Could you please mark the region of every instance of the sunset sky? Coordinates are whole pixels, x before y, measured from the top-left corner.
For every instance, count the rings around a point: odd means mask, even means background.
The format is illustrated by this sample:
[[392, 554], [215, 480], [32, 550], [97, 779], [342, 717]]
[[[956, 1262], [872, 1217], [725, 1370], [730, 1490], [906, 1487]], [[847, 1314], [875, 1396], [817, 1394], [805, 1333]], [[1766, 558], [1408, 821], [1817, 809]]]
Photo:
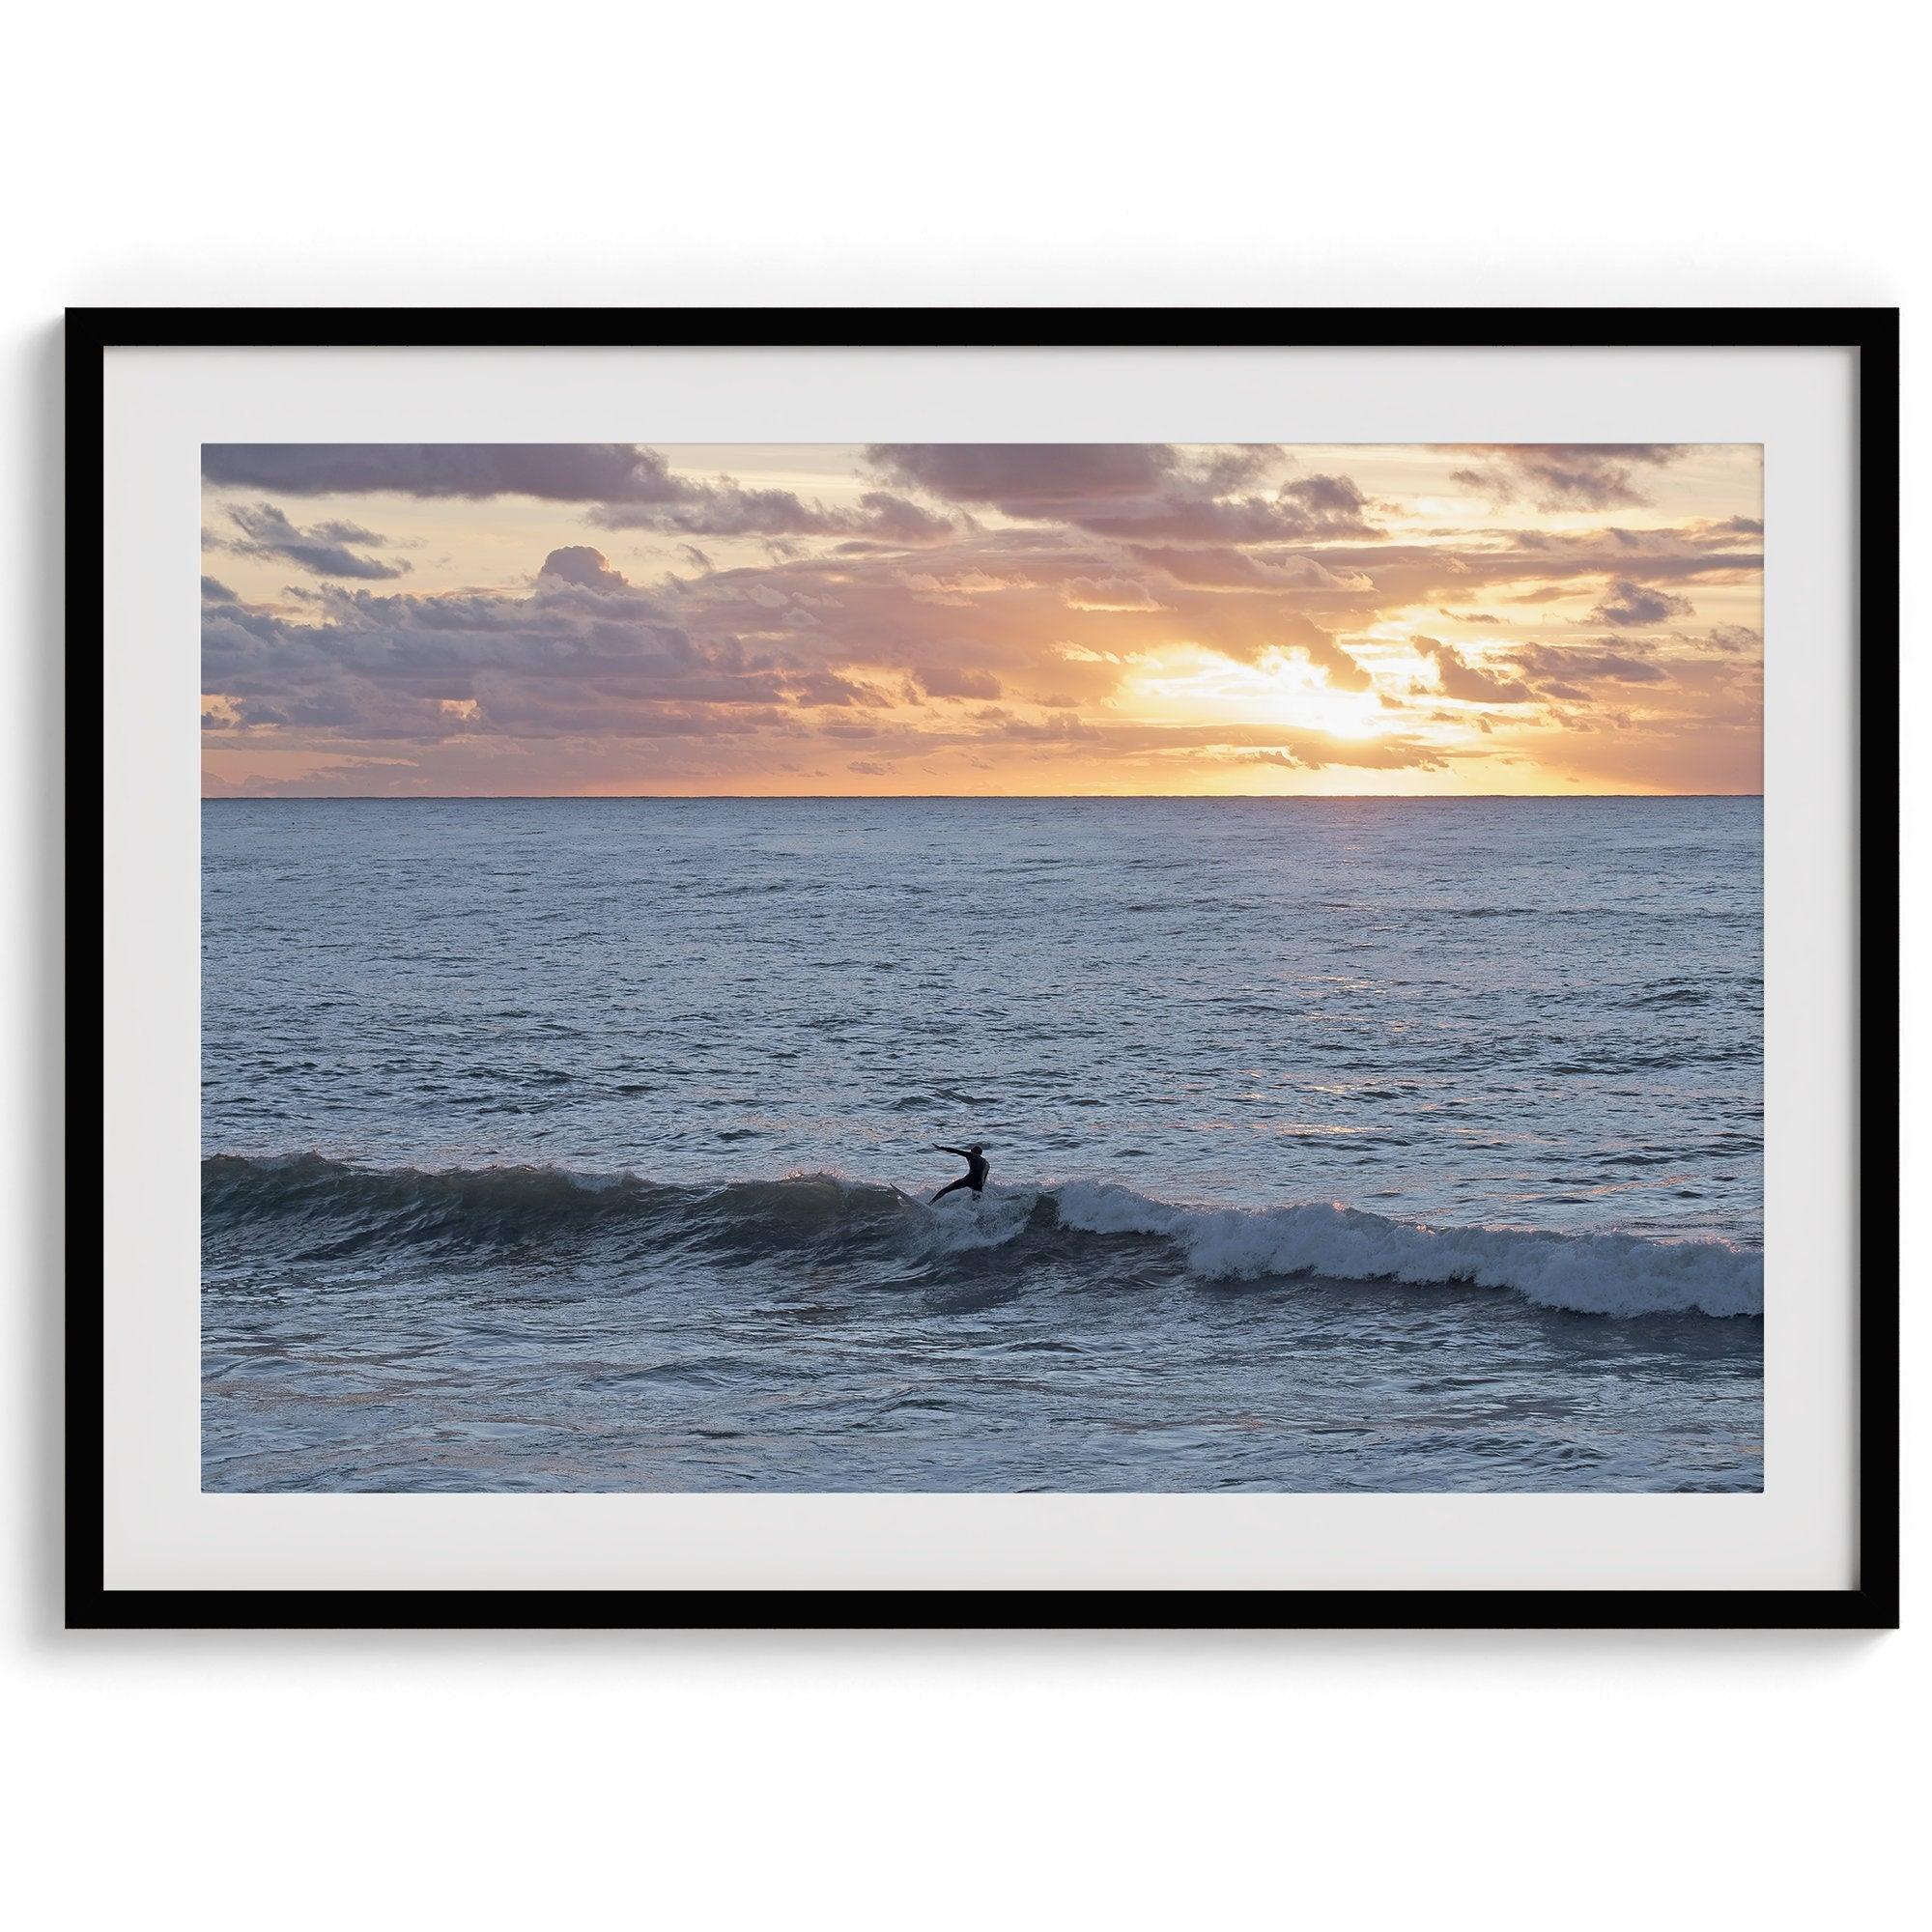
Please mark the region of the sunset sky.
[[1762, 474], [1755, 445], [210, 445], [203, 451], [203, 786], [208, 795], [1756, 792], [1761, 782]]

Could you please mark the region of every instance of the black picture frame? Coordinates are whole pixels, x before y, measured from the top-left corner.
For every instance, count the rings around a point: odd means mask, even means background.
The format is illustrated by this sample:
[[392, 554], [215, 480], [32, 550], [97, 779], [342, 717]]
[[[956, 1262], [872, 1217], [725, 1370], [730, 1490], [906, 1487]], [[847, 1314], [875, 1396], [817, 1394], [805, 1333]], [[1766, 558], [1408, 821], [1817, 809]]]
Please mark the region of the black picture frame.
[[[1893, 1628], [1898, 1623], [1899, 1325], [1899, 647], [1898, 310], [1889, 308], [1077, 309], [156, 308], [75, 308], [67, 312], [67, 500], [69, 532], [98, 528], [104, 483], [103, 391], [106, 354], [113, 349], [636, 347], [942, 348], [1840, 348], [1856, 352], [1858, 687], [1857, 802], [1858, 1364], [1856, 1587], [1844, 1590], [1139, 1590], [729, 1591], [107, 1589], [103, 1574], [103, 1282], [98, 1177], [105, 1064], [99, 1033], [76, 1027], [68, 1034], [65, 1599], [69, 1628], [1050, 1629]], [[104, 585], [99, 551], [69, 540], [67, 809], [71, 827], [89, 828], [100, 809]], [[103, 940], [99, 859], [82, 859], [68, 914], [69, 1003], [78, 1012], [91, 1005]]]

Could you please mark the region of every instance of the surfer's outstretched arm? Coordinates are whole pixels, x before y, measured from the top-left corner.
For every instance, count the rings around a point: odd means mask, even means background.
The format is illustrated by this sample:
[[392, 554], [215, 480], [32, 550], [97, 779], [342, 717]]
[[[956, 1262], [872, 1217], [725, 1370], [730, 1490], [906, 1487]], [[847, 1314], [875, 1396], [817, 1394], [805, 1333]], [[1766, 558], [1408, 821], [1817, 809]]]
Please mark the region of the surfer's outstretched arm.
[[970, 1162], [971, 1156], [966, 1149], [935, 1144], [935, 1151], [948, 1152]]
[[971, 1185], [970, 1177], [963, 1177], [940, 1188], [931, 1198], [933, 1203], [953, 1191]]

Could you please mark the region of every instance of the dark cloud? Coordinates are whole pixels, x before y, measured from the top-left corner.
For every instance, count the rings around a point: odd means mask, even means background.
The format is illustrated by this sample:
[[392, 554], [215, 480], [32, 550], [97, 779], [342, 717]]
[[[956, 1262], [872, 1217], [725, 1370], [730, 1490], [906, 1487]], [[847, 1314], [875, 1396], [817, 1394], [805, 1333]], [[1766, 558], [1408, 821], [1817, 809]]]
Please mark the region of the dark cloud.
[[1265, 443], [1194, 447], [1188, 453], [1197, 477], [1211, 494], [1222, 495], [1255, 486], [1272, 471], [1278, 471], [1293, 461], [1280, 444]]
[[296, 526], [281, 509], [266, 502], [256, 505], [226, 504], [223, 508], [240, 535], [232, 537], [204, 532], [204, 543], [210, 547], [240, 555], [277, 558], [291, 562], [316, 576], [358, 580], [393, 580], [410, 571], [408, 560], [390, 562], [358, 554], [348, 547], [384, 548], [388, 539], [352, 523], [329, 521], [306, 527]]
[[788, 695], [795, 703], [817, 707], [883, 707], [893, 702], [887, 696], [873, 687], [828, 670], [793, 673], [788, 685]]
[[210, 576], [203, 575], [200, 581], [202, 601], [209, 603], [233, 603], [237, 601], [236, 594], [228, 585]]
[[954, 534], [957, 527], [950, 518], [934, 513], [903, 497], [885, 491], [869, 491], [861, 496], [860, 526], [882, 538], [910, 545], [935, 543]]
[[554, 553], [527, 597], [460, 594], [427, 597], [330, 588], [316, 599], [312, 619], [300, 621], [258, 607], [216, 605], [204, 610], [203, 691], [223, 697], [237, 724], [368, 741], [404, 738], [678, 735], [748, 728], [755, 721], [777, 722], [797, 702], [821, 667], [748, 650], [733, 637], [696, 640], [650, 598], [600, 565], [596, 553], [565, 552], [560, 572]]
[[629, 581], [611, 566], [603, 554], [590, 546], [572, 546], [554, 550], [547, 555], [539, 573], [540, 577], [595, 588], [623, 589]]
[[956, 666], [941, 665], [918, 668], [912, 674], [916, 685], [930, 697], [997, 699], [1002, 694], [1002, 688], [998, 679], [988, 672]]
[[1618, 628], [1638, 628], [1660, 624], [1671, 618], [1693, 614], [1694, 609], [1689, 599], [1622, 578], [1613, 580], [1604, 599], [1589, 613], [1591, 620]]
[[1507, 593], [1512, 604], [1548, 604], [1575, 597], [1578, 580], [1638, 579], [1647, 583], [1687, 582], [1755, 584], [1762, 573], [1762, 554], [1729, 548], [1727, 539], [1712, 539], [1699, 525], [1646, 530], [1636, 551], [1607, 529], [1552, 533], [1519, 529], [1480, 530], [1459, 543], [1324, 544], [1319, 561], [1339, 576], [1358, 576], [1371, 585], [1371, 594], [1351, 603], [1324, 600], [1368, 621], [1380, 610], [1406, 604], [1437, 605], [1444, 596], [1456, 601]]
[[1758, 652], [1761, 648], [1763, 640], [1761, 632], [1750, 626], [1734, 624], [1713, 626], [1705, 635], [1705, 642], [1714, 650], [1730, 655]]
[[998, 709], [987, 709], [977, 714], [977, 722], [994, 736], [1010, 740], [1048, 743], [1099, 742], [1105, 735], [1101, 728], [1083, 720], [1075, 714], [1063, 713], [1037, 720], [1024, 719]]
[[1155, 494], [1168, 485], [1179, 467], [1176, 452], [1166, 444], [1020, 444], [941, 443], [871, 445], [865, 454], [875, 469], [906, 485], [953, 501], [992, 506], [1014, 517], [1055, 518], [1065, 504], [1133, 500]]
[[1666, 682], [1670, 674], [1662, 665], [1616, 647], [1609, 639], [1598, 646], [1531, 644], [1514, 648], [1508, 658], [1524, 675], [1536, 680], [1563, 679], [1573, 688], [1559, 693], [1554, 685], [1540, 686], [1557, 696], [1580, 696], [1574, 687], [1577, 682], [1652, 683]]
[[1312, 515], [1335, 519], [1355, 527], [1361, 526], [1368, 506], [1366, 498], [1350, 479], [1345, 476], [1320, 474], [1285, 482], [1278, 494], [1296, 502]]
[[678, 495], [659, 500], [602, 503], [590, 509], [587, 519], [597, 526], [612, 529], [639, 529], [705, 536], [832, 537], [863, 538], [888, 546], [912, 547], [936, 543], [958, 533], [955, 522], [887, 491], [866, 492], [857, 509], [838, 509], [806, 501], [792, 492], [773, 489], [748, 490], [728, 480], [716, 483], [685, 482]]
[[674, 500], [680, 486], [658, 452], [632, 443], [390, 444], [206, 444], [201, 455], [204, 479], [218, 485], [265, 489], [287, 495], [384, 494], [474, 499], [513, 495], [568, 502], [652, 502]]
[[1605, 444], [1466, 445], [1484, 459], [1480, 466], [1452, 472], [1453, 482], [1498, 502], [1525, 497], [1542, 510], [1597, 509], [1648, 503], [1650, 497], [1639, 481], [1640, 470], [1661, 469], [1678, 459], [1687, 446], [1656, 443]]
[[698, 536], [849, 536], [907, 545], [936, 542], [955, 532], [954, 521], [883, 490], [867, 493], [856, 509], [842, 510], [807, 502], [788, 490], [747, 490], [728, 478], [703, 479], [674, 473], [661, 452], [639, 444], [209, 444], [202, 451], [203, 478], [217, 485], [257, 487], [290, 495], [389, 493], [427, 498], [481, 499], [511, 495], [587, 505], [590, 522], [611, 529], [644, 529]]
[[1237, 543], [1376, 534], [1365, 497], [1348, 477], [1320, 475], [1287, 481], [1268, 497], [1250, 488], [1280, 456], [1273, 444], [1254, 453], [1226, 450], [1185, 451], [1168, 444], [876, 444], [867, 448], [867, 461], [888, 480], [952, 503], [992, 508], [1014, 520], [1061, 524], [1097, 535], [1148, 541]]
[[1515, 677], [1500, 677], [1472, 665], [1453, 646], [1433, 638], [1418, 636], [1411, 640], [1419, 653], [1435, 661], [1440, 692], [1446, 696], [1466, 701], [1512, 704], [1531, 701], [1536, 695]]

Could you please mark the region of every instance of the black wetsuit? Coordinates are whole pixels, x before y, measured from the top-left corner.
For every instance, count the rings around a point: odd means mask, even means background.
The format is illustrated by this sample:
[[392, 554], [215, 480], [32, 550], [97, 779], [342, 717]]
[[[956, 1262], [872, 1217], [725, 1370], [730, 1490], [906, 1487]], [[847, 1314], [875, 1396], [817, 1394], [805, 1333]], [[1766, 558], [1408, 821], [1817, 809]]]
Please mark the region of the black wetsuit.
[[946, 1195], [960, 1188], [970, 1188], [976, 1198], [980, 1195], [989, 1171], [989, 1165], [980, 1147], [977, 1145], [970, 1148], [939, 1146], [938, 1151], [954, 1153], [968, 1163], [968, 1171], [966, 1175], [938, 1190], [932, 1198], [934, 1202]]

